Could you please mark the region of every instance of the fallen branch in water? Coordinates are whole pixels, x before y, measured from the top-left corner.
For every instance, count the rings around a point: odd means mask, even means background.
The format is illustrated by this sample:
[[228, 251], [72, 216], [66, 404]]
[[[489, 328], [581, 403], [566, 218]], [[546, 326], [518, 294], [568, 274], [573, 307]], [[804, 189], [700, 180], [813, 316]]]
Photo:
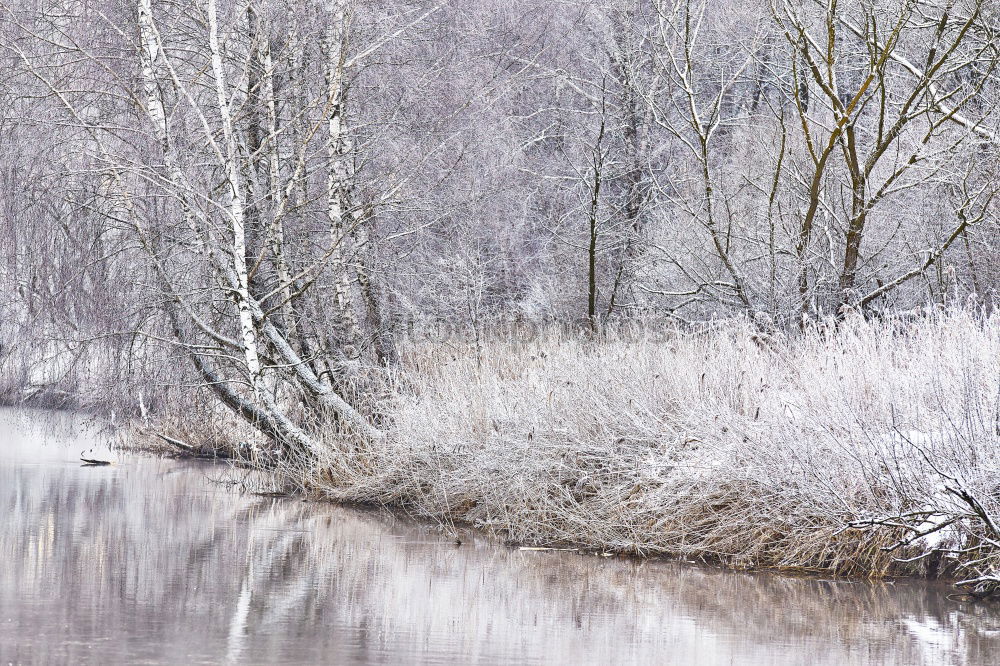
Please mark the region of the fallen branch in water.
[[226, 451], [216, 449], [206, 452], [203, 448], [191, 445], [181, 440], [156, 432], [152, 432], [151, 434], [174, 447], [187, 456], [199, 458], [231, 458], [232, 456]]
[[86, 451], [82, 451], [80, 455], [80, 460], [85, 464], [82, 466], [108, 466], [112, 464], [110, 461], [103, 460], [84, 457]]

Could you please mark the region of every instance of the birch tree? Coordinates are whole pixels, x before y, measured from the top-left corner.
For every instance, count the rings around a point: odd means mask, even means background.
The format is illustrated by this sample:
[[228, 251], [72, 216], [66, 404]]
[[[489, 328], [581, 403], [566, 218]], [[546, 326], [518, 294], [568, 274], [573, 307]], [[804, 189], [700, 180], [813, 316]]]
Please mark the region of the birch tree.
[[[379, 438], [377, 400], [365, 394], [374, 388], [364, 355], [358, 315], [374, 317], [376, 290], [366, 272], [367, 311], [355, 300], [360, 262], [349, 263], [348, 252], [362, 249], [370, 236], [358, 233], [373, 217], [375, 204], [355, 200], [357, 152], [346, 121], [351, 72], [436, 11], [436, 6], [410, 8], [370, 22], [355, 42], [355, 8], [344, 2], [311, 4], [303, 14], [279, 19], [292, 30], [280, 36], [272, 6], [249, 0], [230, 5], [208, 0], [171, 5], [135, 0], [135, 33], [125, 17], [102, 16], [99, 22], [119, 48], [137, 55], [135, 78], [107, 63], [82, 34], [67, 26], [61, 48], [79, 62], [92, 64], [97, 75], [86, 94], [70, 81], [80, 69], [59, 69], [36, 58], [49, 45], [31, 22], [43, 19], [39, 14], [6, 12], [17, 37], [5, 43], [25, 70], [40, 82], [54, 109], [88, 137], [90, 154], [101, 167], [99, 214], [128, 233], [151, 269], [164, 317], [163, 327], [147, 326], [135, 332], [150, 340], [168, 339], [188, 356], [197, 374], [222, 403], [290, 450], [309, 455], [319, 444], [300, 415], [302, 406], [331, 414], [344, 431], [364, 438]], [[321, 190], [327, 203], [319, 229], [311, 203]], [[140, 109], [143, 122], [128, 130], [119, 118]], [[328, 304], [321, 295], [330, 284], [337, 298]], [[382, 337], [379, 355], [385, 361], [390, 344]], [[275, 49], [292, 51], [289, 57], [273, 58]], [[320, 24], [321, 38], [310, 42]]]

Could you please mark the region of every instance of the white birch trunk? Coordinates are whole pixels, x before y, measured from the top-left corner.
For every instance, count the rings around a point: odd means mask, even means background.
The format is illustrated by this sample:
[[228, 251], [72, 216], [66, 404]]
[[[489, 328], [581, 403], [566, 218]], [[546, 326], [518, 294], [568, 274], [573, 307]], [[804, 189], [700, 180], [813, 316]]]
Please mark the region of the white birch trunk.
[[209, 45], [216, 92], [223, 132], [225, 165], [229, 189], [227, 211], [232, 233], [232, 256], [237, 282], [233, 290], [233, 299], [238, 311], [240, 334], [249, 380], [256, 395], [261, 395], [261, 379], [262, 373], [257, 336], [250, 303], [249, 280], [246, 259], [245, 209], [243, 200], [237, 146], [227, 94], [226, 78], [219, 40], [216, 0], [207, 0], [206, 7], [209, 30]]
[[330, 163], [328, 173], [328, 212], [333, 248], [330, 260], [335, 282], [335, 295], [338, 312], [340, 316], [344, 341], [351, 345], [359, 339], [358, 323], [353, 301], [348, 267], [344, 259], [349, 238], [349, 230], [345, 224], [346, 204], [346, 194], [350, 188], [351, 170], [351, 145], [347, 134], [344, 116], [344, 85], [348, 22], [349, 18], [345, 4], [338, 0], [333, 0], [327, 4], [329, 17], [324, 38], [324, 48], [326, 52], [326, 73], [328, 116], [328, 156]]
[[267, 117], [267, 128], [269, 137], [268, 158], [269, 198], [271, 202], [272, 219], [270, 227], [270, 240], [276, 274], [281, 289], [280, 293], [282, 304], [280, 310], [283, 323], [291, 336], [295, 336], [295, 323], [291, 307], [291, 275], [285, 253], [284, 225], [282, 219], [280, 179], [281, 146], [278, 136], [278, 120], [273, 71], [274, 67], [267, 37], [262, 35], [260, 47], [264, 69], [262, 90]]

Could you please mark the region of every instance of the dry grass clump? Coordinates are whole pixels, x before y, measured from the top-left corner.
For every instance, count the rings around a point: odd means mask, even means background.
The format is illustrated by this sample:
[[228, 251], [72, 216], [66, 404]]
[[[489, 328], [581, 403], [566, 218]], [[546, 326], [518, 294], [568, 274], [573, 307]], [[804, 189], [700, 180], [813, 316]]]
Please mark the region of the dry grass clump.
[[[998, 551], [988, 516], [1000, 516], [996, 412], [1000, 378], [1000, 319], [959, 312], [935, 313], [915, 321], [856, 319], [790, 336], [762, 336], [746, 322], [727, 322], [696, 331], [608, 331], [594, 338], [550, 330], [527, 340], [486, 336], [471, 344], [412, 342], [402, 348], [406, 389], [399, 395], [390, 438], [358, 448], [336, 443], [324, 459], [312, 463], [310, 485], [335, 499], [395, 504], [436, 520], [468, 522], [518, 543], [549, 544], [568, 542], [627, 553], [666, 554], [720, 561], [738, 567], [772, 567], [875, 576], [903, 571], [950, 571], [963, 562], [977, 576], [990, 575]], [[922, 556], [903, 567], [896, 558]]]

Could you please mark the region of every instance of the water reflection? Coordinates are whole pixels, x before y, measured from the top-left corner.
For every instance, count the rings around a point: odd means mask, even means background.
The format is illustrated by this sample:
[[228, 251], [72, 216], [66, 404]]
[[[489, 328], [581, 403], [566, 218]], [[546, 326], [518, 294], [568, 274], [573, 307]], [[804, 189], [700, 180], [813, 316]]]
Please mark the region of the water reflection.
[[683, 565], [511, 550], [468, 534], [462, 547], [430, 529], [379, 513], [239, 494], [209, 480], [223, 473], [217, 466], [125, 457], [110, 467], [80, 468], [78, 451], [98, 445], [98, 438], [75, 418], [9, 411], [0, 412], [0, 565], [0, 663], [411, 663], [990, 664], [1000, 661], [1000, 612], [994, 606], [970, 606], [948, 601], [942, 589], [919, 584], [872, 585], [737, 574]]

